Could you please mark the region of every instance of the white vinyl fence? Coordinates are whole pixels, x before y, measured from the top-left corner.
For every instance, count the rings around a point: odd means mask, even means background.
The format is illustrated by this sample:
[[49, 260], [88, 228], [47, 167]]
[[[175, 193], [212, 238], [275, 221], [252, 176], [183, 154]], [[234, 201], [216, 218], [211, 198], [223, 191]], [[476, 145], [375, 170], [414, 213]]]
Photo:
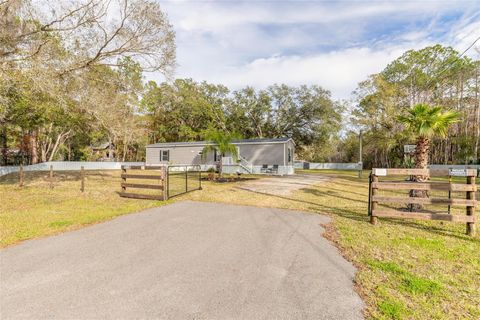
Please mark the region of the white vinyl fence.
[[[54, 171], [78, 171], [83, 166], [85, 170], [120, 170], [122, 165], [146, 165], [142, 162], [91, 162], [73, 161], [69, 162], [65, 161], [53, 161], [32, 165], [24, 166], [24, 171], [48, 171], [52, 165]], [[295, 162], [295, 169], [314, 169], [325, 170], [329, 169], [340, 170], [360, 170], [362, 166], [358, 163], [319, 163]], [[480, 170], [480, 165], [444, 165], [434, 164], [429, 166], [432, 169], [447, 169], [451, 168], [456, 169], [475, 169]], [[0, 167], [0, 176], [2, 176], [19, 171], [19, 166]], [[238, 171], [238, 168], [232, 166], [231, 170], [225, 166], [226, 173], [234, 173]], [[280, 172], [283, 174], [292, 174], [294, 169], [290, 167], [286, 168], [286, 172]], [[202, 165], [201, 171], [205, 171], [214, 166]], [[260, 173], [260, 167], [258, 167], [258, 172], [253, 173]]]
[[[51, 162], [46, 162], [33, 165], [24, 166], [24, 171], [46, 171], [50, 170], [50, 166], [53, 166], [53, 171], [75, 171], [80, 170], [83, 165], [85, 170], [120, 170], [122, 165], [144, 165], [144, 162], [91, 162], [73, 161], [69, 162], [65, 161], [53, 161]], [[10, 166], [6, 167], [0, 167], [0, 176], [2, 176], [11, 173], [18, 172], [20, 167], [18, 166]]]
[[[361, 170], [361, 163], [312, 163], [301, 161], [296, 161], [294, 165], [295, 169], [314, 169], [325, 170], [329, 169], [334, 170]], [[428, 166], [431, 169], [475, 169], [480, 170], [480, 165], [460, 165], [438, 164], [433, 164]]]
[[447, 165], [437, 164], [428, 165], [430, 169], [475, 169], [480, 170], [480, 165]]
[[9, 166], [7, 167], [0, 167], [0, 176], [6, 175], [12, 173], [20, 171], [18, 166]]
[[300, 162], [295, 162], [295, 165], [294, 165], [296, 169], [305, 169], [326, 170], [360, 170], [363, 168], [362, 167], [361, 163], [322, 163]]

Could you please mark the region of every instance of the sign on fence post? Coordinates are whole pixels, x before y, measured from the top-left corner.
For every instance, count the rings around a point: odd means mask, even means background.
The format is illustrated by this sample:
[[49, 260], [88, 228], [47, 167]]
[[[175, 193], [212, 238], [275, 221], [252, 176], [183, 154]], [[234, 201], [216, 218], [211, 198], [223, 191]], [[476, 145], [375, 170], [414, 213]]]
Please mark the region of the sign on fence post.
[[373, 170], [373, 175], [378, 177], [379, 176], [386, 176], [387, 174], [387, 169], [381, 169], [377, 168]]
[[413, 154], [416, 150], [416, 145], [404, 145], [404, 153], [407, 154]]
[[467, 177], [468, 173], [467, 169], [455, 169], [451, 168], [450, 170], [449, 168], [449, 174], [450, 176]]

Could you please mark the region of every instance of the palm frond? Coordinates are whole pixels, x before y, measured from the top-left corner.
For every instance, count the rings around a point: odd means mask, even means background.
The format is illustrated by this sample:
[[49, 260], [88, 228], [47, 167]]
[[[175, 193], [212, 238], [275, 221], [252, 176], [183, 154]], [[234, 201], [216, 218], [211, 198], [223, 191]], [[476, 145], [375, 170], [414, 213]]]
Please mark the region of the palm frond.
[[418, 104], [407, 110], [407, 115], [402, 115], [398, 117], [399, 121], [404, 124], [407, 130], [412, 132], [416, 136], [424, 137], [439, 136], [443, 137], [447, 135], [449, 127], [459, 119], [459, 115], [457, 112], [449, 110], [442, 112], [442, 106], [430, 106], [426, 104]]
[[207, 144], [202, 150], [201, 159], [204, 160], [207, 158], [208, 153], [216, 151], [218, 149], [215, 146], [211, 144]]
[[[205, 135], [207, 140], [211, 144], [209, 144], [204, 148], [205, 152], [205, 156], [209, 152], [216, 150], [222, 155], [228, 153], [233, 157], [235, 161], [238, 160], [238, 151], [236, 146], [232, 144], [232, 141], [241, 138], [240, 135], [234, 132], [226, 132], [210, 128], [208, 129]], [[204, 155], [202, 152], [202, 158]]]

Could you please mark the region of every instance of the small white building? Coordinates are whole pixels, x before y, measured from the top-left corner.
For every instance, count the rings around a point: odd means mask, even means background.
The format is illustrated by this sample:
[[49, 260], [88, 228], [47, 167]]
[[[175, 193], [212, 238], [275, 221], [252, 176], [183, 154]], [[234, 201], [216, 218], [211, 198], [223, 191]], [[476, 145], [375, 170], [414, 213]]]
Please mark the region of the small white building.
[[204, 171], [216, 166], [222, 158], [223, 172], [228, 173], [243, 172], [241, 173], [294, 174], [294, 165], [295, 143], [291, 138], [286, 138], [258, 139], [235, 140], [231, 143], [236, 146], [238, 151], [238, 158], [236, 161], [231, 155], [226, 154], [221, 157], [215, 151], [205, 155], [201, 155], [206, 145], [213, 144], [205, 141], [191, 142], [181, 142], [161, 143], [151, 144], [146, 147], [146, 165], [161, 164], [184, 165], [200, 165]]

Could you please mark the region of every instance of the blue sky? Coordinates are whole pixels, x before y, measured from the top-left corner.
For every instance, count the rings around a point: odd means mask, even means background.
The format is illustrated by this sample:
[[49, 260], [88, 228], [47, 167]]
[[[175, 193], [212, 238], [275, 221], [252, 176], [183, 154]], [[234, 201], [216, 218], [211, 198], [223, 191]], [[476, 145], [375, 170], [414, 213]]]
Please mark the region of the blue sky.
[[[331, 91], [335, 99], [348, 99], [359, 81], [363, 80], [370, 74], [381, 71], [388, 63], [410, 49], [418, 49], [437, 43], [452, 46], [461, 52], [480, 35], [480, 1], [279, 1], [165, 1], [159, 0], [177, 33], [177, 68], [176, 77], [186, 77], [201, 81], [224, 84], [234, 90], [249, 85], [260, 89], [274, 83], [286, 83], [291, 85], [318, 84]], [[479, 58], [480, 45], [468, 52], [472, 57]], [[151, 74], [149, 78], [161, 80], [161, 75]]]

